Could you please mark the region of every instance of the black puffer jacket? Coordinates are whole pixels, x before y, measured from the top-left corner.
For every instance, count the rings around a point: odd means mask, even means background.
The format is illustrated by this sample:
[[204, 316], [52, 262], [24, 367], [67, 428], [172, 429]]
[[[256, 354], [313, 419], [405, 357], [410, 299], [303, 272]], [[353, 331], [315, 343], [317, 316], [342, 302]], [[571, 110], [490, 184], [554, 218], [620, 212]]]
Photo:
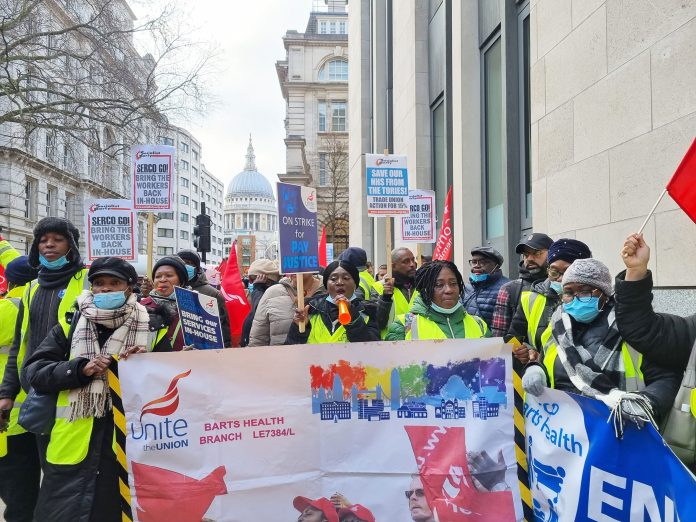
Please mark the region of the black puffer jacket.
[[205, 295], [216, 298], [219, 312], [224, 345], [226, 348], [231, 346], [231, 333], [229, 319], [224, 297], [222, 296], [221, 292], [209, 284], [205, 274], [199, 268], [196, 277], [187, 283], [191, 286], [191, 289]]
[[647, 359], [678, 371], [684, 371], [691, 351], [696, 341], [696, 314], [686, 317], [654, 312], [652, 305], [652, 275], [650, 270], [645, 278], [639, 281], [625, 281], [625, 271], [616, 276], [615, 284], [616, 317], [619, 330], [626, 341]]
[[487, 325], [491, 325], [497, 299], [498, 293], [501, 287], [510, 280], [503, 275], [499, 268], [488, 277], [487, 281], [479, 282], [470, 282], [465, 285], [464, 294], [461, 301], [469, 315], [475, 315], [483, 319]]

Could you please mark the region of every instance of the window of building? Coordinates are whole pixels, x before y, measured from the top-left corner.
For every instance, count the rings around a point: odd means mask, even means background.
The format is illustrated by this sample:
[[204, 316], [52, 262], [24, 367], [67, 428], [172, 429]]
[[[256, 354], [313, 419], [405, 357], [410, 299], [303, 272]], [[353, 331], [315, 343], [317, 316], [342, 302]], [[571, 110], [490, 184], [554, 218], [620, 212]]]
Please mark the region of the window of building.
[[76, 202], [75, 195], [70, 193], [66, 192], [65, 197], [65, 218], [70, 221], [74, 221], [73, 217], [75, 209]]
[[328, 177], [327, 172], [327, 153], [319, 153], [319, 186], [326, 187], [328, 183], [327, 180]]
[[163, 220], [167, 219], [168, 220], [173, 220], [174, 218], [174, 213], [172, 212], [161, 212], [163, 213], [159, 213], [159, 218]]
[[181, 185], [184, 187], [189, 187], [189, 181], [187, 178], [183, 177], [181, 177], [180, 180]]
[[189, 204], [189, 200], [188, 196], [184, 195], [180, 195], [180, 200], [181, 204], [187, 205]]
[[55, 162], [56, 148], [56, 135], [50, 131], [46, 131], [45, 138], [45, 157], [47, 161], [51, 162]]
[[320, 69], [318, 79], [321, 81], [348, 81], [348, 62], [343, 59], [333, 59], [327, 63]]
[[181, 213], [180, 216], [180, 221], [185, 222], [189, 222], [189, 214], [185, 213]]
[[339, 34], [347, 34], [347, 24], [345, 21], [341, 21], [340, 23], [339, 21]]
[[181, 168], [184, 171], [188, 171], [189, 169], [189, 162], [185, 160], [181, 160], [180, 162]]
[[519, 42], [520, 54], [519, 80], [520, 84], [520, 150], [519, 175], [521, 191], [521, 229], [526, 230], [532, 229], [532, 185], [531, 162], [531, 112], [530, 89], [530, 22], [529, 7], [522, 12], [521, 20], [521, 28], [517, 31], [522, 42]]
[[158, 237], [169, 238], [173, 238], [174, 236], [174, 230], [169, 228], [158, 228]]
[[184, 142], [180, 142], [180, 148], [184, 153], [188, 153], [189, 151], [189, 146], [188, 144]]
[[329, 24], [329, 34], [336, 34], [337, 28], [337, 23], [334, 21], [330, 21]]
[[57, 216], [57, 189], [48, 185], [46, 195], [46, 206], [47, 216]]
[[189, 238], [189, 232], [184, 230], [181, 230], [180, 233], [180, 239], [184, 240], [188, 240]]
[[332, 102], [331, 108], [332, 114], [332, 132], [345, 132], [347, 128], [346, 125], [347, 106], [346, 102]]
[[[192, 183], [192, 189], [193, 193], [198, 194], [198, 185], [194, 183]], [[195, 171], [195, 168], [194, 169]]]
[[197, 211], [199, 210], [199, 205], [198, 201], [194, 200], [191, 201], [192, 207], [193, 209]]
[[29, 178], [25, 178], [25, 209], [24, 214], [25, 218], [30, 219], [36, 219], [37, 190], [37, 181]]
[[436, 197], [437, 215], [442, 215], [445, 203], [446, 196], [449, 189], [448, 184], [446, 137], [446, 121], [445, 102], [441, 97], [432, 110], [432, 141], [433, 175]]
[[157, 254], [161, 256], [172, 255], [174, 254], [174, 249], [175, 248], [171, 247], [158, 246], [157, 249]]
[[504, 145], [502, 132], [503, 128], [502, 121], [502, 73], [501, 38], [499, 37], [484, 51], [483, 62], [484, 86], [484, 148], [485, 156], [484, 175], [485, 197], [485, 231], [487, 240], [503, 236], [505, 228], [504, 220], [505, 212], [504, 206], [503, 173], [503, 166], [502, 162]]
[[192, 172], [194, 177], [197, 178], [198, 176], [198, 169], [196, 167], [192, 167]]
[[174, 145], [174, 141], [172, 138], [166, 137], [160, 137], [160, 140], [163, 145], [173, 146]]
[[192, 151], [192, 153], [194, 161], [198, 161], [199, 159], [199, 153], [197, 149], [193, 148]]
[[319, 22], [319, 33], [322, 34], [327, 34], [327, 21], [323, 20]]

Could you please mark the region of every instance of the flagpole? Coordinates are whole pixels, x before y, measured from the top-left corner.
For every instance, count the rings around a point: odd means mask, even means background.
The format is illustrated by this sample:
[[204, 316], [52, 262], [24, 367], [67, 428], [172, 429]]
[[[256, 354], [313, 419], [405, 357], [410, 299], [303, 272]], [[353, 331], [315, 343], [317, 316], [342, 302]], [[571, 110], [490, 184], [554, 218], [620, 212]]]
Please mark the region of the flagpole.
[[667, 188], [665, 187], [642, 224], [637, 234], [641, 234], [646, 226], [650, 218], [654, 213], [657, 207], [667, 192]]
[[[298, 309], [304, 310], [305, 304], [304, 296], [303, 279], [303, 273], [296, 273], [296, 285], [297, 293]], [[305, 333], [305, 322], [298, 323], [298, 328], [300, 333]]]

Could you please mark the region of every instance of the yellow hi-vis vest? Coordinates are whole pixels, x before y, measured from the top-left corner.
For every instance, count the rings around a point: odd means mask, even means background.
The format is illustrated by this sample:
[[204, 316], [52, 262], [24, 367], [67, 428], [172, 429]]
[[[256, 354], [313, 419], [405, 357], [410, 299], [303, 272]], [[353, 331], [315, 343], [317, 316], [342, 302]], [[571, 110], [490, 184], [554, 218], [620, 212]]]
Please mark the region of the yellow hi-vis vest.
[[[9, 291], [3, 299], [0, 299], [0, 379], [4, 374], [7, 364], [12, 343], [13, 343], [17, 317], [21, 301], [26, 285], [16, 287]], [[19, 409], [19, 405], [15, 402], [10, 415], [10, 420], [7, 435], [11, 436], [20, 434], [26, 431], [17, 424]]]
[[[623, 359], [625, 372], [626, 388], [622, 391], [631, 392], [641, 391], [645, 387], [643, 375], [641, 370], [642, 356], [624, 341], [621, 345], [621, 352]], [[557, 346], [551, 338], [544, 351], [542, 358], [542, 362], [546, 369], [550, 383], [550, 388], [555, 388], [555, 377], [554, 372], [555, 362], [558, 355]]]
[[[388, 332], [390, 324], [394, 321], [395, 317], [406, 314], [410, 311], [411, 307], [414, 303], [416, 297], [419, 293], [414, 289], [412, 293], [410, 301], [408, 301], [401, 290], [395, 287], [392, 299], [393, 299], [389, 320], [387, 325], [380, 333], [383, 340]], [[378, 294], [382, 295], [384, 291], [383, 283], [381, 282], [375, 282], [374, 287]]]
[[[315, 314], [310, 317], [311, 330], [308, 339], [307, 344], [345, 343], [349, 342], [346, 330], [344, 326], [339, 324], [333, 334], [329, 331], [323, 321], [321, 314]], [[361, 315], [366, 324], [369, 320], [369, 317], [361, 313]]]
[[551, 336], [551, 329], [550, 325], [545, 329], [541, 336], [541, 346], [538, 345], [536, 339], [536, 333], [539, 327], [543, 314], [547, 298], [543, 295], [535, 292], [528, 291], [524, 291], [521, 295], [520, 303], [527, 321], [527, 342], [540, 352], [547, 343]]
[[[446, 335], [441, 329], [436, 322], [418, 314], [409, 314], [398, 315], [396, 320], [404, 325], [406, 331], [405, 340], [428, 340], [447, 339]], [[465, 334], [464, 338], [480, 338], [485, 337], [488, 330], [486, 323], [478, 317], [465, 313], [463, 321]]]
[[11, 261], [20, 256], [20, 253], [6, 240], [2, 240], [0, 243], [0, 264], [3, 268], [7, 266]]
[[375, 283], [374, 279], [367, 270], [359, 272], [360, 280], [359, 286], [363, 291], [365, 296], [365, 300], [370, 300], [370, 290], [374, 287]]

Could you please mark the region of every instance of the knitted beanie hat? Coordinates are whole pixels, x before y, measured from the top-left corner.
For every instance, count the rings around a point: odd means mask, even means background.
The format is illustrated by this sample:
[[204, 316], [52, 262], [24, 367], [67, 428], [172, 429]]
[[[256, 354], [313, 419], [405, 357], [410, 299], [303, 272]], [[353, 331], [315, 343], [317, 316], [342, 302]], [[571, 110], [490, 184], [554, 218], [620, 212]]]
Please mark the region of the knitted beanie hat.
[[562, 281], [563, 286], [569, 283], [585, 284], [597, 288], [602, 291], [605, 295], [610, 296], [612, 293], [612, 278], [609, 269], [605, 264], [598, 260], [589, 258], [591, 259], [579, 259], [573, 262], [565, 272]]

